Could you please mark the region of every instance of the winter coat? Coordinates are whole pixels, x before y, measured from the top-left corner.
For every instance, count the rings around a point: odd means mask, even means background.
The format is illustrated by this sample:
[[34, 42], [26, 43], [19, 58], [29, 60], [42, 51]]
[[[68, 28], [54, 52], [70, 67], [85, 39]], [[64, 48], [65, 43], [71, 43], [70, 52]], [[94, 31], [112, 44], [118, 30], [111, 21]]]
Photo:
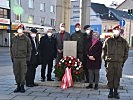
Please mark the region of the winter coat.
[[83, 62], [83, 33], [80, 31], [76, 32], [71, 35], [71, 40], [73, 41], [77, 41], [77, 58], [79, 58], [81, 62], [82, 60]]
[[100, 69], [101, 67], [102, 60], [101, 56], [102, 52], [102, 43], [99, 39], [99, 42], [98, 40], [96, 44], [92, 46], [92, 43], [89, 43], [87, 47], [87, 56], [91, 56], [92, 56], [96, 59], [94, 60], [90, 60], [89, 57], [88, 57], [87, 61], [87, 65], [88, 69]]
[[[39, 47], [39, 42], [37, 38], [35, 38], [35, 42], [35, 43], [34, 44], [34, 42], [33, 38], [29, 35], [28, 36], [30, 39], [32, 48], [31, 55], [30, 64], [35, 65], [35, 66], [39, 65], [40, 61], [39, 56], [39, 49], [38, 51]], [[36, 42], [36, 48], [35, 45]]]
[[57, 44], [57, 49], [63, 50], [61, 49], [63, 49], [63, 42], [64, 41], [65, 41], [71, 40], [70, 39], [70, 34], [68, 32], [64, 32], [63, 41], [62, 42], [60, 36], [60, 35], [60, 33], [59, 32], [55, 34], [55, 36]]
[[129, 46], [126, 40], [120, 36], [118, 38], [114, 38], [114, 37], [109, 38], [106, 40], [105, 41], [103, 47], [103, 52], [104, 50], [103, 54], [105, 54], [103, 56], [104, 60], [110, 62], [114, 62], [125, 63], [125, 62], [128, 57]]
[[12, 38], [11, 43], [10, 49], [11, 51], [11, 56], [12, 60], [15, 58], [26, 58], [27, 61], [30, 61], [31, 55], [31, 50], [32, 48], [30, 40], [24, 33], [22, 36], [16, 36]]
[[42, 63], [48, 60], [54, 60], [52, 59], [56, 58], [57, 52], [56, 44], [56, 40], [55, 37], [51, 37], [53, 36], [49, 37], [48, 38], [47, 33], [45, 36], [41, 37], [40, 42], [39, 49], [40, 53], [40, 57], [41, 63]]

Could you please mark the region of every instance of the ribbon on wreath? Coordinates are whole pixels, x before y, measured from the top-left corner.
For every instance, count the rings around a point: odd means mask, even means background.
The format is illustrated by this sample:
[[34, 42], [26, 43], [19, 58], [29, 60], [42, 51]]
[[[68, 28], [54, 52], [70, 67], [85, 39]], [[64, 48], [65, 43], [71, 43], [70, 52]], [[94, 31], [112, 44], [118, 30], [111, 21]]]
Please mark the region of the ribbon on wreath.
[[61, 89], [66, 89], [72, 86], [73, 84], [72, 76], [71, 72], [71, 68], [68, 68], [68, 66], [65, 70], [64, 76], [62, 78]]

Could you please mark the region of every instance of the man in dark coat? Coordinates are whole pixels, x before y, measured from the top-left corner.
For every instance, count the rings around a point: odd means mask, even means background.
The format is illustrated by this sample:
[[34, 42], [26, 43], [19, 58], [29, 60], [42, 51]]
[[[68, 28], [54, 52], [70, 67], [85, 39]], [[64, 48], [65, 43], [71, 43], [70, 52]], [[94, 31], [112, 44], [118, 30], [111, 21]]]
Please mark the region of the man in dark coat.
[[45, 80], [45, 75], [46, 65], [48, 64], [47, 80], [48, 81], [54, 81], [51, 79], [51, 75], [53, 66], [53, 61], [56, 57], [57, 54], [56, 41], [55, 37], [52, 36], [53, 32], [52, 34], [52, 29], [48, 29], [47, 34], [45, 36], [41, 37], [40, 42], [39, 50], [40, 52], [40, 58], [42, 66], [41, 71], [41, 76], [42, 80], [40, 81], [44, 82]]
[[120, 97], [118, 93], [119, 83], [120, 85], [120, 79], [122, 76], [122, 71], [124, 64], [128, 57], [129, 46], [126, 40], [120, 36], [120, 29], [119, 27], [115, 27], [113, 30], [113, 35], [112, 37], [107, 39], [108, 40], [105, 40], [103, 47], [103, 54], [104, 54], [103, 56], [104, 60], [106, 63], [105, 68], [106, 66], [107, 75], [106, 75], [108, 82], [108, 86], [110, 90], [109, 93], [108, 98], [111, 98], [116, 97], [114, 98], [119, 99]]
[[34, 83], [35, 76], [37, 65], [38, 67], [38, 63], [39, 59], [38, 60], [39, 56], [38, 58], [39, 54], [38, 56], [38, 50], [39, 42], [36, 36], [37, 34], [37, 30], [33, 28], [32, 27], [30, 34], [28, 34], [28, 36], [30, 39], [32, 48], [31, 57], [30, 61], [28, 63], [27, 61], [27, 66], [26, 81], [26, 86], [31, 87], [36, 86], [38, 85]]
[[90, 27], [90, 25], [85, 25], [84, 28], [85, 34], [84, 32], [83, 39], [83, 64], [84, 72], [86, 80], [85, 82], [89, 83], [87, 82], [89, 82], [89, 78], [88, 75], [89, 77], [88, 73], [88, 69], [86, 65], [87, 59], [88, 59], [87, 54], [87, 45], [88, 43], [92, 43], [91, 39], [92, 41], [92, 32], [93, 32]]
[[79, 23], [78, 23], [76, 24], [75, 25], [75, 31], [71, 36], [71, 40], [73, 41], [77, 41], [77, 59], [78, 57], [80, 61], [83, 62], [83, 33], [81, 31], [81, 27]]
[[63, 59], [63, 42], [66, 41], [70, 40], [70, 34], [69, 33], [65, 31], [65, 25], [66, 24], [62, 23], [60, 25], [60, 31], [57, 33], [55, 35], [57, 43], [57, 53], [56, 64], [59, 62], [62, 57]]

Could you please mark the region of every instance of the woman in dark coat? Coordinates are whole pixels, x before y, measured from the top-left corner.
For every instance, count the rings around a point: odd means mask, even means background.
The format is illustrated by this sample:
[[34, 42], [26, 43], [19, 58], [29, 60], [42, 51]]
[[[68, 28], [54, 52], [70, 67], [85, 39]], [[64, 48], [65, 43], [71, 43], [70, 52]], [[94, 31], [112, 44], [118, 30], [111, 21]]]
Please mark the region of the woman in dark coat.
[[98, 89], [99, 77], [99, 72], [101, 68], [102, 58], [101, 60], [102, 48], [102, 43], [99, 39], [99, 36], [97, 32], [93, 32], [92, 35], [92, 43], [89, 43], [87, 47], [87, 58], [88, 56], [87, 65], [89, 73], [89, 86], [85, 87], [88, 88], [93, 88], [93, 81], [95, 78], [95, 85], [94, 89]]

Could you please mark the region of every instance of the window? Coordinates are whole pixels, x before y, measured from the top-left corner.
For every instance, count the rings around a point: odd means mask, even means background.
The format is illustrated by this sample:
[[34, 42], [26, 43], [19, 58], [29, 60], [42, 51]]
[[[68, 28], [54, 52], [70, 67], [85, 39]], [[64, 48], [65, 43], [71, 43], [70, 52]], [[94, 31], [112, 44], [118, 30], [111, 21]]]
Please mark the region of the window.
[[4, 18], [8, 18], [8, 17], [7, 14], [8, 16], [7, 9], [4, 9]]
[[41, 17], [41, 25], [44, 25], [45, 19], [44, 17]]
[[55, 12], [55, 6], [53, 5], [51, 6], [50, 7], [50, 12]]
[[19, 15], [15, 15], [15, 20], [19, 20]]
[[29, 8], [34, 8], [34, 0], [29, 0]]
[[55, 19], [51, 19], [51, 26], [55, 26]]
[[28, 23], [33, 23], [34, 20], [34, 16], [32, 15], [30, 15], [28, 19]]
[[41, 11], [45, 11], [45, 3], [41, 3], [40, 5], [40, 9]]
[[73, 13], [80, 13], [80, 11], [78, 9], [77, 11], [73, 11]]
[[6, 18], [7, 20], [8, 16], [8, 10], [3, 8], [0, 8], [0, 18]]

